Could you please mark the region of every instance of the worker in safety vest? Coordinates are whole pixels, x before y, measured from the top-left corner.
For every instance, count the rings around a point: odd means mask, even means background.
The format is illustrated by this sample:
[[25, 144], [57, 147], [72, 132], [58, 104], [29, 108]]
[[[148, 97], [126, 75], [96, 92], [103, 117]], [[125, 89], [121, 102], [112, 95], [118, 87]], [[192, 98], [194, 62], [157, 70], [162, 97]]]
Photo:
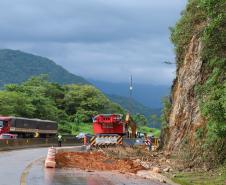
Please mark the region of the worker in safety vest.
[[60, 133], [58, 136], [58, 146], [61, 147], [62, 143], [62, 135]]

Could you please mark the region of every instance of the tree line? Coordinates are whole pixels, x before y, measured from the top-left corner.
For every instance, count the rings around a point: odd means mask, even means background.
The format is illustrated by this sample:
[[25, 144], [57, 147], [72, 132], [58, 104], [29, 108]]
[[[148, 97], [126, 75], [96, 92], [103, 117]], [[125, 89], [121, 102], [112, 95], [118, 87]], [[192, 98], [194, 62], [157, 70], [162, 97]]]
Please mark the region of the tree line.
[[[68, 85], [61, 85], [54, 83], [48, 81], [48, 75], [41, 75], [39, 76], [33, 77], [20, 84], [11, 84], [5, 85], [3, 90], [0, 91], [0, 115], [6, 115], [30, 118], [37, 118], [57, 121], [59, 126], [59, 132], [70, 134], [74, 134], [78, 132], [81, 127], [86, 127], [82, 129], [85, 130], [90, 131], [92, 128], [90, 123], [92, 122], [92, 117], [98, 114], [111, 113], [117, 113], [124, 114], [127, 112], [121, 106], [111, 101], [100, 91], [92, 85], [78, 85], [74, 84]], [[133, 117], [134, 121], [140, 126], [148, 125], [148, 120], [143, 114], [135, 114]], [[152, 118], [151, 124], [156, 125], [158, 121], [154, 114]]]
[[92, 121], [92, 116], [101, 113], [124, 113], [124, 111], [119, 105], [112, 102], [102, 93], [97, 89], [90, 85], [60, 85], [56, 83], [48, 82], [48, 75], [40, 75], [42, 76], [33, 77], [24, 82], [20, 84], [11, 84], [5, 85], [4, 89], [0, 91], [0, 115], [7, 115], [24, 117], [31, 118], [35, 118], [53, 120], [59, 122], [59, 131], [66, 133], [72, 133], [74, 126], [76, 130], [76, 124], [83, 123], [87, 123]]

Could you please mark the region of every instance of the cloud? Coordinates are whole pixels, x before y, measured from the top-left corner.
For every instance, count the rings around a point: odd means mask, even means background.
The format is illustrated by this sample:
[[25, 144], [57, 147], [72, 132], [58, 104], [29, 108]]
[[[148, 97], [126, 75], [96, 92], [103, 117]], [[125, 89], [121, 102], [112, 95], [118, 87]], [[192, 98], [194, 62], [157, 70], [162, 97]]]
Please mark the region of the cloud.
[[168, 84], [174, 77], [173, 73], [175, 66], [168, 66], [162, 63], [166, 60], [174, 60], [173, 50], [168, 38], [169, 34], [168, 27], [174, 25], [179, 16], [179, 14], [185, 5], [185, 0], [161, 0], [157, 1], [153, 0], [78, 0], [48, 0], [50, 1], [42, 0], [1, 0], [0, 3], [1, 10], [0, 15], [0, 48], [7, 48], [18, 49], [48, 57], [52, 59], [57, 63], [63, 66], [71, 72], [90, 78], [102, 80], [122, 82], [128, 80], [127, 74], [133, 73], [139, 82], [146, 83], [151, 83]]

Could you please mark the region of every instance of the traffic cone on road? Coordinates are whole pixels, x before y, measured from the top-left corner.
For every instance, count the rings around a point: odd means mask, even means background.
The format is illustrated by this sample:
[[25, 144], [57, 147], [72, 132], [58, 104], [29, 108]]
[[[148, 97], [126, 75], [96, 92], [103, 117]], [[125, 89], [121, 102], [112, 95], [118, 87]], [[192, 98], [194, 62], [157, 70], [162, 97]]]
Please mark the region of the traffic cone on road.
[[48, 152], [47, 157], [45, 161], [45, 167], [48, 168], [55, 168], [56, 167], [56, 163], [55, 159], [56, 155], [56, 148], [52, 147], [48, 149]]

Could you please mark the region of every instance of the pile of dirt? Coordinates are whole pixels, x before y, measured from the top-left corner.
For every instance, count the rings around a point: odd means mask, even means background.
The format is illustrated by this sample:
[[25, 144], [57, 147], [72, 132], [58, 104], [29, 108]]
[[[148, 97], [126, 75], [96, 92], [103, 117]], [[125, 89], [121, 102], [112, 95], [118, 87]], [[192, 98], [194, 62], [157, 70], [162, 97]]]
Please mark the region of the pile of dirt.
[[114, 147], [104, 148], [102, 150], [103, 153], [110, 157], [116, 158], [119, 159], [127, 159], [134, 160], [139, 159], [143, 161], [152, 161], [156, 158], [158, 157], [157, 152], [151, 152], [146, 149], [142, 146], [127, 147], [123, 147], [119, 146], [118, 147]]
[[127, 172], [131, 173], [135, 173], [140, 170], [143, 170], [144, 168], [142, 165], [135, 163], [131, 160], [127, 159], [118, 159], [112, 158], [108, 156], [101, 152], [96, 151], [94, 152], [69, 152], [57, 153], [56, 158], [57, 166], [61, 168], [63, 167], [74, 168], [81, 168], [79, 169], [94, 171], [92, 170], [110, 171], [115, 170], [123, 173]]

